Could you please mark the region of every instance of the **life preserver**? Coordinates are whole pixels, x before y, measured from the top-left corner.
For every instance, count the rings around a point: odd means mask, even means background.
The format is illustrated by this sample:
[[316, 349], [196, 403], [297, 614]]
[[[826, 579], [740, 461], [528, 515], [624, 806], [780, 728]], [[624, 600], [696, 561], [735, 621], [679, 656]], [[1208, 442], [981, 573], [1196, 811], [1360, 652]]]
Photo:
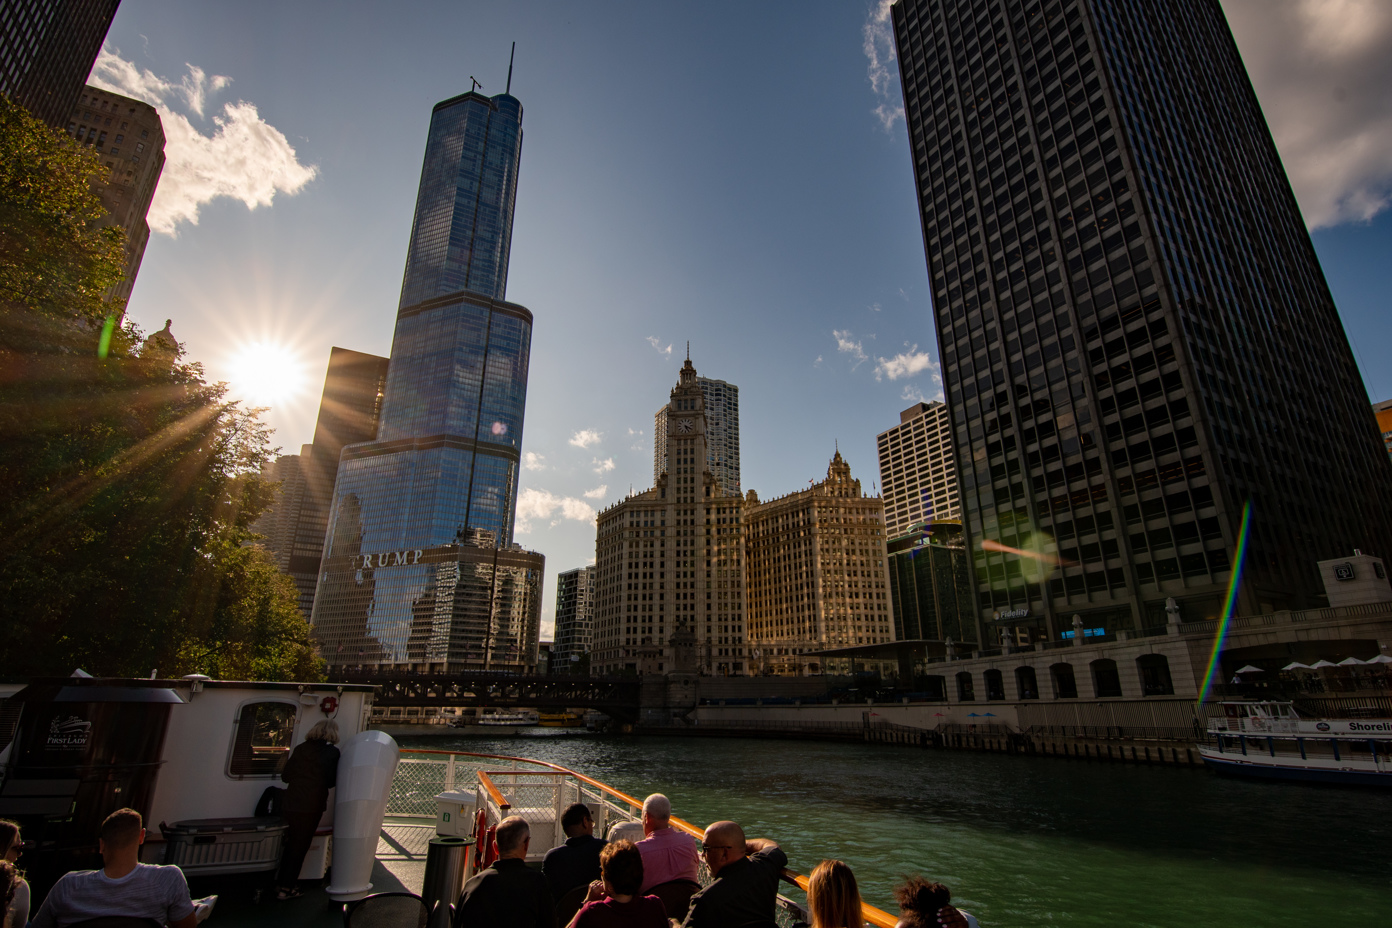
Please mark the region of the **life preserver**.
[[477, 863], [483, 859], [486, 849], [487, 827], [487, 813], [481, 808], [477, 813], [474, 825], [474, 833], [476, 838], [474, 859]]
[[495, 840], [496, 826], [491, 826], [486, 829], [485, 836], [485, 850], [480, 860], [479, 869], [487, 867], [498, 858]]

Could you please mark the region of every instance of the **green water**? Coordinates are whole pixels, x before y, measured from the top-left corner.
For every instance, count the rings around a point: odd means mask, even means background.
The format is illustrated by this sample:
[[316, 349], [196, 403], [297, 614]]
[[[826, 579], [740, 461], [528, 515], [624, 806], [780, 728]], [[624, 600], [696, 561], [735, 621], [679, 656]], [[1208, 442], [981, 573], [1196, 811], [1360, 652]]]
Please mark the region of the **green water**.
[[774, 838], [788, 852], [792, 868], [807, 874], [822, 857], [842, 858], [854, 868], [866, 902], [895, 913], [891, 888], [901, 874], [922, 873], [953, 888], [954, 901], [977, 916], [984, 927], [1049, 925], [1116, 926], [1392, 926], [1392, 792], [1229, 780], [1200, 769], [1179, 769], [888, 746], [775, 740], [585, 736], [537, 730], [508, 738], [401, 738], [402, 745], [530, 757], [562, 764], [634, 795], [662, 791], [672, 799], [675, 814], [698, 825], [725, 818], [739, 820], [749, 835]]

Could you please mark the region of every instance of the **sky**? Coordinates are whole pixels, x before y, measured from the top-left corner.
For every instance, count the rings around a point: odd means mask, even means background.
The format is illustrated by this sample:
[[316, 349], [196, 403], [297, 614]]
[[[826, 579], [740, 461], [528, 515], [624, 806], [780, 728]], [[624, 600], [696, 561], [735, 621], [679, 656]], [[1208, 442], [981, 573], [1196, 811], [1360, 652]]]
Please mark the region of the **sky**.
[[[594, 513], [652, 484], [652, 417], [675, 383], [688, 340], [697, 372], [740, 386], [742, 484], [767, 499], [821, 480], [837, 444], [868, 492], [878, 477], [874, 438], [916, 401], [941, 397], [938, 356], [899, 85], [884, 1], [743, 3], [257, 2], [214, 4], [123, 0], [91, 81], [156, 104], [164, 120], [167, 162], [150, 214], [152, 233], [127, 314], [148, 332], [169, 320], [191, 358], [253, 405], [288, 389], [264, 414], [285, 454], [310, 441], [331, 346], [388, 355], [431, 107], [479, 82], [487, 95], [504, 91], [511, 43], [518, 43], [511, 92], [524, 103], [524, 132], [507, 297], [535, 314], [516, 540], [547, 555], [542, 638], [550, 638], [556, 573], [594, 561]], [[1298, 198], [1373, 401], [1392, 397], [1392, 313], [1392, 94], [1392, 5], [1374, 0], [1227, 0], [1224, 5]]]

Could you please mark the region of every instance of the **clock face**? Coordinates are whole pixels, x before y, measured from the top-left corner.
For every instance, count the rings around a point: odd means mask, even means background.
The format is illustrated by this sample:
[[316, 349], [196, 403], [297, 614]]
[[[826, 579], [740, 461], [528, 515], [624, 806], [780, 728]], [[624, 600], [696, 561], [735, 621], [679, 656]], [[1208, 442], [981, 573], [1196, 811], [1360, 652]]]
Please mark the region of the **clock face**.
[[693, 431], [693, 420], [689, 418], [684, 418], [677, 421], [676, 426], [677, 433], [688, 434]]

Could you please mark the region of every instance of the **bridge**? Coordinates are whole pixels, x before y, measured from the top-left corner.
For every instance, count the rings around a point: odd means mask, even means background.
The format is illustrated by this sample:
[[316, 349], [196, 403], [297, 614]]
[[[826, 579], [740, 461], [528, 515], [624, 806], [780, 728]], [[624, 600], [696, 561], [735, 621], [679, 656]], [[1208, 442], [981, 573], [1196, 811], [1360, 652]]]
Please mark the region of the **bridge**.
[[623, 721], [634, 721], [638, 718], [642, 685], [638, 677], [528, 676], [498, 673], [426, 674], [384, 672], [345, 675], [344, 682], [372, 684], [379, 688], [373, 704], [384, 707], [508, 707], [596, 709]]

